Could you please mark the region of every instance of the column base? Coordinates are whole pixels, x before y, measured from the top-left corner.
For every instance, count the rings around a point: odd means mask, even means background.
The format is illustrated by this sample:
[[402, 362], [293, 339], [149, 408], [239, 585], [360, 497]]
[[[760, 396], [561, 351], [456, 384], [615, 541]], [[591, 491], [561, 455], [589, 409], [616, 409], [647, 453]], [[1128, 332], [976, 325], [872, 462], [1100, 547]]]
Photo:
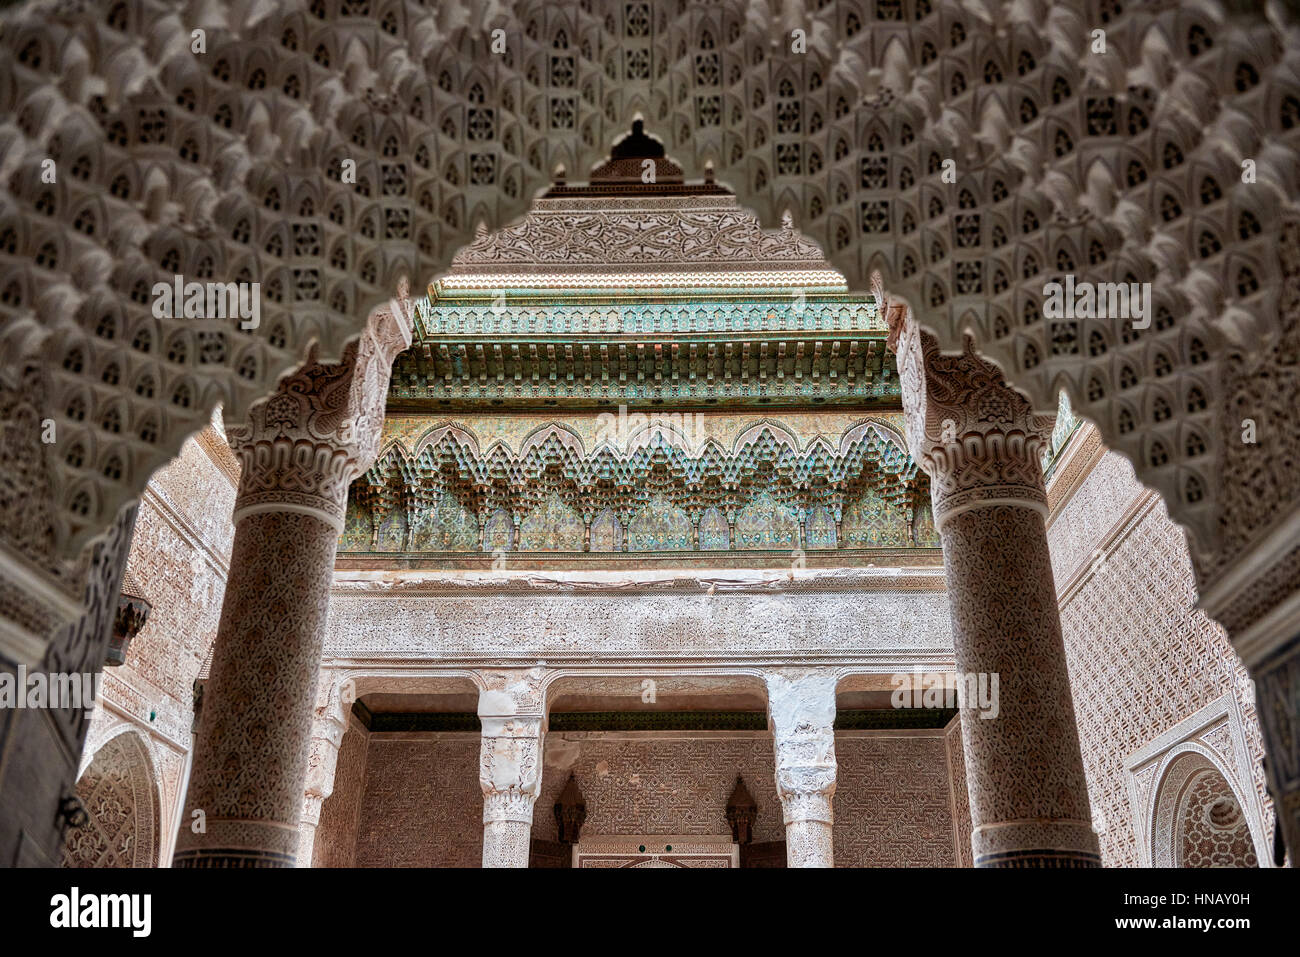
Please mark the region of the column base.
[[978, 828], [972, 833], [973, 863], [975, 867], [1020, 868], [1042, 867], [1047, 868], [1080, 868], [1101, 867], [1098, 839], [1089, 822], [1057, 820], [1026, 820], [995, 823]]
[[[242, 820], [216, 821], [208, 819], [201, 845], [178, 849], [173, 856], [172, 866], [179, 868], [291, 868], [296, 866], [299, 833], [298, 828], [274, 823]], [[181, 842], [187, 836], [182, 824]]]

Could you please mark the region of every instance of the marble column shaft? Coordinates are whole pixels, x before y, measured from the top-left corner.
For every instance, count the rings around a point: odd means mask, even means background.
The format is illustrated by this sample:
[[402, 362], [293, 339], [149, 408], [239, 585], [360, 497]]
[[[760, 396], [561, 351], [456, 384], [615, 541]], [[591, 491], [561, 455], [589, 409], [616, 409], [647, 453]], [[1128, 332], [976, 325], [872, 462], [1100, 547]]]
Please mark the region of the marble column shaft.
[[890, 344], [897, 352], [910, 449], [931, 479], [933, 510], [943, 547], [957, 667], [962, 676], [985, 676], [988, 688], [997, 674], [997, 716], [983, 717], [975, 702], [964, 703], [960, 714], [973, 826], [974, 866], [1064, 867], [1100, 865], [1099, 847], [1092, 823], [1046, 535], [1047, 502], [1040, 457], [1050, 435], [1052, 418], [1034, 414], [1025, 399], [1006, 385], [999, 370], [975, 355], [969, 342], [960, 356], [941, 355], [935, 338], [921, 331], [913, 315], [900, 304], [887, 304], [884, 312], [891, 329]]
[[766, 673], [769, 725], [773, 735], [776, 785], [786, 827], [787, 861], [789, 867], [833, 867], [832, 808], [837, 768], [834, 747], [835, 694], [836, 678], [833, 672], [819, 669], [778, 669]]
[[242, 465], [233, 519], [236, 526], [228, 581], [195, 746], [193, 766], [174, 865], [185, 867], [288, 867], [296, 862], [312, 733], [313, 707], [337, 543], [343, 524], [348, 486], [377, 455], [392, 360], [411, 340], [411, 314], [405, 302], [372, 314], [359, 341], [348, 345], [340, 363], [319, 363], [314, 350], [304, 367], [281, 382], [275, 393], [252, 408], [247, 423], [227, 426], [227, 436]]

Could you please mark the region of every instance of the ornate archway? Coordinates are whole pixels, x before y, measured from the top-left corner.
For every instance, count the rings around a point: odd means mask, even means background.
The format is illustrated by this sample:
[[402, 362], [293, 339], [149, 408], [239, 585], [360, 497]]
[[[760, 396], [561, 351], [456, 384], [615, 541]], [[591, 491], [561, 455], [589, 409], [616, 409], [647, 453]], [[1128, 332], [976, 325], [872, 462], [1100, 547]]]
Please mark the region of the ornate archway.
[[[60, 426], [59, 452], [26, 462], [32, 478], [50, 477], [57, 499], [42, 520], [23, 523], [31, 550], [66, 556], [97, 535], [220, 400], [235, 420], [319, 339], [322, 357], [336, 356], [403, 275], [430, 280], [482, 222], [493, 229], [519, 215], [556, 165], [585, 170], [640, 111], [691, 175], [713, 171], [771, 226], [785, 209], [860, 291], [875, 270], [949, 351], [966, 336], [1046, 413], [1061, 388], [1162, 494], [1189, 533], [1202, 583], [1291, 499], [1293, 477], [1281, 466], [1289, 379], [1264, 376], [1297, 333], [1285, 278], [1296, 271], [1295, 166], [1300, 89], [1283, 24], [1229, 15], [1213, 4], [1151, 12], [1106, 1], [1046, 10], [1048, 30], [1020, 4], [998, 31], [955, 3], [909, 0], [787, 8], [765, 25], [735, 2], [716, 8], [585, 1], [572, 12], [525, 2], [480, 23], [472, 11], [368, 0], [315, 0], [306, 11], [231, 7], [224, 22], [188, 25], [175, 17], [156, 38], [145, 5], [123, 1], [103, 9], [61, 6], [50, 19], [29, 3], [12, 13], [0, 97], [17, 133], [7, 152], [17, 167], [0, 227], [11, 388], [33, 360], [48, 371], [22, 403]], [[261, 282], [264, 309], [257, 329], [152, 316], [153, 283], [180, 275], [196, 280]], [[1076, 283], [1152, 282], [1151, 327], [1129, 317], [1044, 319], [1044, 283], [1070, 275]], [[1255, 420], [1257, 446], [1239, 440], [1245, 417]], [[42, 181], [45, 158], [63, 175]]]
[[[0, 406], [5, 422], [0, 535], [9, 552], [0, 605], [14, 625], [0, 636], [36, 659], [48, 636], [77, 616], [88, 563], [76, 559], [220, 403], [236, 422], [318, 343], [317, 359], [336, 359], [404, 275], [418, 284], [435, 277], [481, 222], [494, 229], [519, 216], [555, 166], [587, 170], [638, 112], [694, 178], [711, 172], [772, 227], [785, 209], [860, 291], [874, 271], [950, 353], [969, 338], [1044, 415], [1062, 388], [1185, 526], [1204, 607], [1228, 629], [1265, 689], [1283, 701], [1299, 670], [1292, 626], [1300, 591], [1294, 398], [1298, 391], [1300, 220], [1296, 210], [1300, 101], [1294, 26], [1217, 1], [1156, 8], [1099, 0], [1067, 4], [1003, 3], [985, 19], [956, 0], [874, 0], [753, 10], [738, 0], [714, 6], [584, 0], [571, 10], [526, 0], [481, 16], [472, 2], [426, 6], [413, 0], [311, 0], [304, 9], [244, 3], [213, 9], [202, 24], [134, 0], [98, 5], [26, 3], [6, 13], [0, 85], [7, 181], [0, 210]], [[260, 284], [257, 324], [158, 315], [154, 285], [182, 281]], [[1151, 285], [1138, 314], [1044, 316], [1049, 283]], [[1293, 708], [1261, 709], [1270, 741], [1295, 741]], [[1272, 765], [1284, 792], [1300, 789], [1300, 758], [1290, 746]]]
[[77, 793], [90, 819], [84, 826], [70, 830], [63, 851], [63, 864], [67, 867], [154, 867], [159, 865], [160, 815], [158, 788], [148, 745], [138, 733], [126, 730], [109, 739], [96, 753], [77, 783]]
[[1167, 763], [1154, 795], [1150, 833], [1152, 864], [1157, 867], [1258, 867], [1259, 859], [1249, 822], [1237, 792], [1214, 761], [1199, 750], [1187, 749]]

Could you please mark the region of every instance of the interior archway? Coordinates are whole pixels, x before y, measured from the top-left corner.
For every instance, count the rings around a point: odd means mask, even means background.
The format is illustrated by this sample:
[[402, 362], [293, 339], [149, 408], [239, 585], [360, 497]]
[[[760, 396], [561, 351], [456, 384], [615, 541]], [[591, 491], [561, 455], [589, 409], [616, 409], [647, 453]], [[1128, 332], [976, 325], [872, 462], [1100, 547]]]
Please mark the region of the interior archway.
[[[996, 23], [978, 19], [958, 0], [840, 3], [757, 18], [738, 0], [711, 7], [587, 0], [572, 9], [522, 0], [481, 19], [471, 10], [396, 0], [315, 0], [306, 6], [234, 5], [208, 11], [191, 44], [159, 45], [144, 4], [127, 0], [92, 7], [19, 5], [6, 12], [0, 85], [10, 179], [0, 190], [0, 407], [8, 427], [0, 461], [9, 484], [0, 500], [0, 536], [21, 575], [0, 575], [0, 603], [36, 647], [76, 615], [85, 552], [219, 402], [237, 422], [314, 348], [322, 361], [339, 356], [374, 307], [441, 272], [459, 248], [518, 217], [557, 167], [588, 169], [638, 114], [689, 176], [724, 184], [769, 227], [784, 217], [819, 244], [853, 290], [865, 292], [873, 275], [951, 352], [968, 337], [1045, 414], [1062, 388], [1186, 528], [1202, 606], [1228, 629], [1252, 667], [1288, 641], [1300, 584], [1294, 403], [1298, 336], [1300, 82], [1288, 22], [1218, 1], [1152, 9], [1092, 0], [1037, 9], [1011, 3]], [[257, 285], [262, 310], [251, 328], [158, 310], [158, 288], [176, 280]], [[1047, 314], [1048, 287], [1063, 282], [1149, 286], [1137, 315]], [[1294, 665], [1272, 665], [1259, 681], [1266, 694], [1291, 686]], [[36, 608], [18, 584], [35, 576], [48, 587]]]
[[1258, 853], [1238, 794], [1215, 763], [1199, 751], [1186, 751], [1170, 763], [1156, 792], [1152, 840], [1152, 862], [1158, 867], [1210, 868], [1259, 866]]
[[114, 736], [99, 749], [77, 783], [77, 793], [89, 817], [85, 825], [70, 830], [63, 851], [63, 865], [67, 867], [158, 867], [160, 815], [158, 791], [148, 747], [136, 733], [128, 731]]

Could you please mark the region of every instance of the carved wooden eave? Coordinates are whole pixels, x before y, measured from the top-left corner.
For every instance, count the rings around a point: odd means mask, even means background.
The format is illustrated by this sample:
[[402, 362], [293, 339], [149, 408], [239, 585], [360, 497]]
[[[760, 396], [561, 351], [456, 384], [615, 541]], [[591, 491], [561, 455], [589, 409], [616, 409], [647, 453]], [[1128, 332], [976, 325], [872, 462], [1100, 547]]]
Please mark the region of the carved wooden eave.
[[899, 389], [894, 357], [884, 347], [885, 331], [871, 304], [841, 296], [757, 297], [719, 301], [700, 294], [682, 302], [607, 299], [582, 303], [560, 298], [497, 306], [482, 299], [435, 305], [422, 312], [413, 347], [395, 361], [389, 396], [389, 410], [399, 412], [455, 410], [490, 404], [494, 408], [540, 408], [557, 403], [586, 409], [657, 402], [693, 408], [810, 405], [850, 405], [863, 408], [898, 409]]

